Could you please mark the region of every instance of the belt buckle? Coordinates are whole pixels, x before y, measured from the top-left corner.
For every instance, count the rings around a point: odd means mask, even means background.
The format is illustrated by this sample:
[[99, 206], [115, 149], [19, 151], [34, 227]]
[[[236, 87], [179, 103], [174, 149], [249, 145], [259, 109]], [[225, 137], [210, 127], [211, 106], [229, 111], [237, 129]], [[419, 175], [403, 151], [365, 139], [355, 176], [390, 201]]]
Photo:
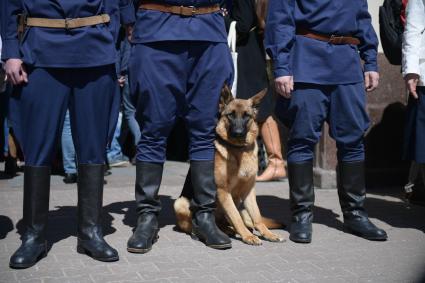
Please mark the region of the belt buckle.
[[341, 44], [344, 38], [344, 36], [338, 36], [333, 34], [333, 36], [332, 34], [328, 42], [329, 43], [339, 45], [337, 44]]
[[196, 11], [197, 10], [195, 6], [180, 6], [180, 13], [182, 16], [193, 17], [195, 15]]
[[69, 18], [65, 18], [64, 23], [65, 21], [65, 28], [66, 30], [70, 30], [70, 21], [73, 19]]

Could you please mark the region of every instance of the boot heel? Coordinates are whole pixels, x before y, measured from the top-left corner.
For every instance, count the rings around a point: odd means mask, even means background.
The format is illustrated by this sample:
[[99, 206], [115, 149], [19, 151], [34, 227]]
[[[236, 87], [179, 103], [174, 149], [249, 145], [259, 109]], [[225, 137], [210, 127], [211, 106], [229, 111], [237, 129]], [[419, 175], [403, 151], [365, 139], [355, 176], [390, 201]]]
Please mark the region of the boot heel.
[[84, 254], [86, 254], [86, 250], [82, 247], [78, 245], [77, 248], [77, 253]]
[[201, 241], [199, 237], [193, 232], [191, 233], [191, 237], [193, 240], [200, 241]]

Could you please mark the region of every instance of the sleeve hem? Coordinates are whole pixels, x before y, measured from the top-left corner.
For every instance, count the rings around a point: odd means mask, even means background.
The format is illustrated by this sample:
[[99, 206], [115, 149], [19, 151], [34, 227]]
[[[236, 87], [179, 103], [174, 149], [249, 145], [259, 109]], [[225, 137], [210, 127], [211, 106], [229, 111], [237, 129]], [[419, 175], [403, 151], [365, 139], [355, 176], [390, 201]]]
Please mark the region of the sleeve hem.
[[7, 40], [7, 39], [3, 41], [2, 56], [2, 60], [5, 61], [9, 59], [14, 58], [20, 59], [21, 58], [19, 48], [19, 42], [17, 39]]

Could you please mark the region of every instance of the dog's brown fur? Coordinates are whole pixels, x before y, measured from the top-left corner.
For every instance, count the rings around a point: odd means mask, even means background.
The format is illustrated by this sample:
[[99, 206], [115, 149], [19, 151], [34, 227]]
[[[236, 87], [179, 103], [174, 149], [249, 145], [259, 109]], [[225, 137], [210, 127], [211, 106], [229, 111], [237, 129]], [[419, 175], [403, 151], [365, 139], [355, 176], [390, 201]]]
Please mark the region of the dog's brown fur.
[[[229, 88], [225, 86], [222, 91], [220, 102], [220, 118], [216, 128], [216, 132], [219, 138], [215, 142], [215, 178], [217, 190], [218, 207], [216, 211], [216, 221], [222, 229], [230, 223], [235, 231], [239, 234], [245, 243], [253, 245], [260, 245], [262, 241], [247, 228], [255, 228], [264, 239], [275, 242], [282, 242], [283, 238], [271, 232], [268, 228], [283, 228], [283, 225], [271, 219], [263, 218], [260, 213], [258, 206], [254, 187], [258, 168], [257, 147], [256, 139], [260, 130], [255, 121], [258, 105], [266, 93], [265, 89], [250, 99], [246, 100], [238, 99], [233, 99]], [[178, 227], [186, 233], [190, 233], [192, 228], [189, 200], [185, 197], [179, 197], [174, 204]], [[231, 113], [235, 115], [248, 115], [247, 133], [244, 139], [233, 139], [229, 134], [230, 124], [228, 117]], [[240, 211], [238, 210], [242, 203], [244, 208]], [[223, 229], [227, 232], [231, 232], [231, 229]]]

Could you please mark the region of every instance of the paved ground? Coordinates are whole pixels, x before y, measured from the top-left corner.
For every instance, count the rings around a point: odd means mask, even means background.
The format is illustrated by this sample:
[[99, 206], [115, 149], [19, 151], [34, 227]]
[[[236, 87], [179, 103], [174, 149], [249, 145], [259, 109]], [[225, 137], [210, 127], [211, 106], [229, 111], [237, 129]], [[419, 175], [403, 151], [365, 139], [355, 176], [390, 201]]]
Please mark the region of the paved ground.
[[[370, 193], [367, 204], [370, 215], [376, 224], [387, 230], [390, 240], [386, 242], [370, 242], [341, 232], [341, 215], [335, 191], [321, 190], [316, 191], [316, 205], [313, 244], [301, 245], [288, 241], [284, 243], [265, 243], [259, 247], [245, 245], [237, 239], [233, 239], [233, 249], [225, 251], [216, 251], [190, 239], [187, 235], [174, 231], [174, 217], [171, 207], [173, 201], [179, 194], [187, 168], [186, 164], [169, 162], [166, 166], [161, 194], [164, 209], [160, 220], [161, 224], [160, 239], [151, 252], [145, 255], [134, 255], [126, 252], [126, 243], [136, 220], [133, 193], [134, 167], [114, 169], [105, 189], [105, 222], [106, 239], [120, 251], [120, 262], [108, 264], [97, 262], [85, 256], [77, 254], [75, 250], [76, 240], [76, 185], [63, 185], [60, 176], [53, 176], [49, 221], [49, 240], [52, 246], [48, 256], [31, 269], [19, 271], [9, 269], [8, 264], [9, 257], [19, 244], [19, 235], [15, 227], [22, 215], [22, 176], [9, 180], [0, 180], [0, 282], [103, 282], [321, 282], [425, 282], [425, 207], [408, 206], [395, 195], [378, 192]], [[264, 215], [288, 222], [288, 184], [284, 182], [257, 184], [258, 200]], [[286, 237], [287, 231], [277, 231]]]

